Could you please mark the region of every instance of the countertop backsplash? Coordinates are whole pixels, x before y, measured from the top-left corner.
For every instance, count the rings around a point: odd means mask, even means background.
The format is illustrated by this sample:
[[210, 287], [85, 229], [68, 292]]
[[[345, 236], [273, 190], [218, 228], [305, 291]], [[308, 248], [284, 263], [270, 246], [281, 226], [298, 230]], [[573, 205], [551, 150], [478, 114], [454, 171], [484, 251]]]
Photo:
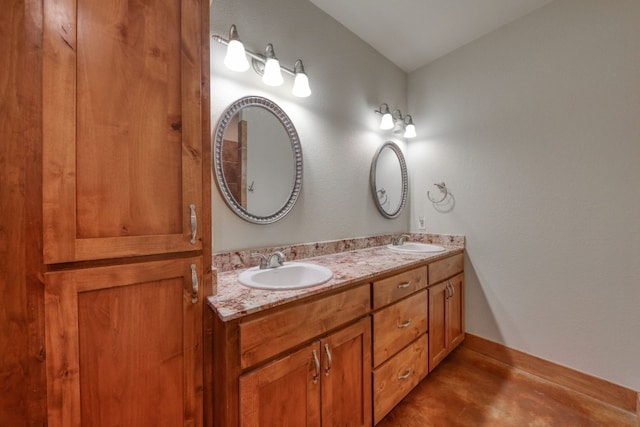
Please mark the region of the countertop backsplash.
[[[286, 260], [298, 260], [368, 248], [390, 244], [393, 237], [399, 235], [397, 233], [372, 236], [328, 241], [262, 248], [241, 250], [231, 252], [213, 253], [213, 267], [220, 273], [252, 267], [259, 264], [259, 258], [251, 257], [252, 252], [267, 255], [276, 251], [286, 251]], [[448, 247], [465, 247], [465, 236], [418, 233], [406, 233], [411, 241], [436, 244]]]

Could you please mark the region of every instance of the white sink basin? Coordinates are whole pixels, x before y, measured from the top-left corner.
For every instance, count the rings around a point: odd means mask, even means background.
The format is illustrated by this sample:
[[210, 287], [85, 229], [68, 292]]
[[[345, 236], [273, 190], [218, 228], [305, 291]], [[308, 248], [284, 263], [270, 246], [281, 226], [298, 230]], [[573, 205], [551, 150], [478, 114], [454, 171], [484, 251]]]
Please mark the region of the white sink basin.
[[254, 267], [246, 270], [240, 274], [238, 280], [242, 285], [253, 288], [271, 290], [287, 290], [300, 289], [309, 287], [319, 285], [328, 281], [333, 277], [332, 271], [325, 267], [315, 264], [300, 262], [287, 262], [281, 267], [265, 269]]
[[407, 242], [401, 245], [387, 245], [387, 248], [397, 252], [408, 253], [422, 253], [441, 252], [445, 250], [445, 248], [439, 245], [430, 244], [415, 242]]

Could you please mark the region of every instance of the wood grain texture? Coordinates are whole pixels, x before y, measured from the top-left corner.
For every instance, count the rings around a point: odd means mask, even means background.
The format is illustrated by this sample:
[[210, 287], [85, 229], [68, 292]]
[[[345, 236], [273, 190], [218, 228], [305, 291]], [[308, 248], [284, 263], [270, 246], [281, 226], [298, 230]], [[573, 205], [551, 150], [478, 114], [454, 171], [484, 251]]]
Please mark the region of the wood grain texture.
[[446, 329], [447, 293], [446, 283], [437, 284], [428, 288], [429, 297], [428, 295], [429, 341], [429, 350], [428, 354], [429, 360], [429, 373], [445, 358], [448, 353]]
[[426, 290], [422, 290], [414, 295], [393, 304], [373, 314], [373, 366], [378, 366], [418, 337], [427, 331], [428, 313], [428, 294]]
[[240, 323], [240, 347], [241, 367], [244, 369], [278, 354], [300, 343], [320, 335], [353, 319], [366, 315], [370, 308], [370, 293], [369, 284], [364, 284], [354, 288], [306, 303], [278, 311], [270, 315], [251, 321]]
[[358, 322], [342, 329], [321, 340], [320, 345], [322, 356], [321, 390], [322, 420], [323, 425], [340, 426], [367, 427], [371, 425], [372, 398], [371, 359], [371, 321], [369, 316]]
[[295, 352], [244, 375], [239, 380], [240, 402], [240, 427], [277, 427], [320, 426], [321, 384], [321, 377], [320, 372], [316, 371], [313, 354], [320, 358], [320, 345], [317, 341]]
[[424, 334], [413, 342], [373, 372], [373, 387], [374, 423], [378, 423], [398, 403], [427, 375], [428, 369], [428, 336]]
[[376, 280], [373, 284], [373, 308], [377, 309], [396, 301], [426, 287], [427, 285], [427, 268], [421, 267], [401, 273], [400, 273], [384, 279]]
[[0, 54], [4, 60], [0, 70], [0, 133], [2, 141], [0, 152], [0, 302], [0, 426], [43, 426], [46, 422], [46, 394], [44, 360], [44, 327], [42, 274], [40, 202], [40, 175], [41, 119], [40, 114], [41, 72], [41, 3], [29, 0], [11, 0], [3, 3], [0, 19]]
[[509, 365], [591, 397], [628, 411], [633, 412], [637, 410], [637, 392], [627, 388], [587, 374], [505, 346], [471, 334], [467, 334], [464, 347], [493, 358]]
[[203, 222], [195, 244], [191, 244], [190, 204], [195, 205], [197, 214], [202, 221], [203, 144], [201, 92], [202, 80], [201, 2], [186, 0], [164, 0], [150, 4], [143, 0], [103, 2], [92, 0], [45, 2], [44, 16], [43, 107], [44, 133], [44, 244], [45, 261], [51, 263], [198, 250], [202, 249]]
[[177, 424], [198, 426], [202, 424], [202, 351], [201, 342], [202, 290], [197, 304], [192, 303], [191, 264], [195, 264], [201, 279], [202, 267], [200, 258], [190, 258], [50, 273], [46, 274], [45, 306], [47, 335], [47, 376], [50, 426], [70, 426], [108, 421], [120, 425], [141, 425], [156, 416], [162, 416], [156, 420], [172, 419]]
[[430, 285], [435, 284], [452, 276], [463, 271], [464, 259], [464, 252], [429, 264], [428, 269], [428, 281]]

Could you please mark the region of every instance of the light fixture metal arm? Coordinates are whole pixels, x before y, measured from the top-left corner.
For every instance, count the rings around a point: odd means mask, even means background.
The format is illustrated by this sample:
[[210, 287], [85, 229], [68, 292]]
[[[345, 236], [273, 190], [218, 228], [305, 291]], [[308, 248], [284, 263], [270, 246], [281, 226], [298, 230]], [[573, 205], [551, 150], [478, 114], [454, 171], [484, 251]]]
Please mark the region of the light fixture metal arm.
[[[250, 50], [245, 47], [245, 53], [254, 60], [258, 61], [265, 65], [266, 62], [266, 57], [263, 55], [254, 52]], [[230, 41], [218, 35], [213, 35], [212, 38], [215, 41], [227, 47]], [[288, 68], [280, 64], [280, 69], [290, 75], [295, 77], [295, 71]]]

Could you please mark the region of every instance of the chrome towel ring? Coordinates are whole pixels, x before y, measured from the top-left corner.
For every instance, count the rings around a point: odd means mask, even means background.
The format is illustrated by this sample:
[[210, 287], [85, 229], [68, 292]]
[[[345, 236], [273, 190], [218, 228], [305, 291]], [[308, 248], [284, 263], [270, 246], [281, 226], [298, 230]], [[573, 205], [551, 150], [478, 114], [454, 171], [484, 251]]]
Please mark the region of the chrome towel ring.
[[432, 203], [437, 204], [442, 202], [446, 199], [448, 195], [448, 191], [444, 182], [439, 182], [441, 183], [434, 183], [435, 186], [439, 189], [442, 194], [442, 198], [438, 200], [437, 200], [431, 196], [429, 191], [427, 191], [427, 197]]

